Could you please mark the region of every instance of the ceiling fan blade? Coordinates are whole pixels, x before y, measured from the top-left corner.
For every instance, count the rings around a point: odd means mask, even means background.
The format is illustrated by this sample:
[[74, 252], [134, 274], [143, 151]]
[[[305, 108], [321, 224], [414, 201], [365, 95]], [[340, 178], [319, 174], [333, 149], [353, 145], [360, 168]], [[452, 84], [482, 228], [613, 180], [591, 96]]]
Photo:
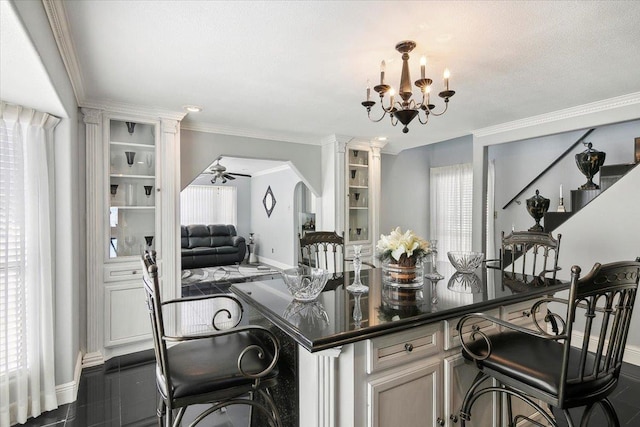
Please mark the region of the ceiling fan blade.
[[228, 173], [228, 175], [231, 175], [243, 177], [247, 177], [251, 178], [251, 175], [238, 173]]
[[231, 180], [235, 180], [236, 178], [232, 176], [230, 175], [232, 174], [225, 173], [224, 176], [227, 179]]

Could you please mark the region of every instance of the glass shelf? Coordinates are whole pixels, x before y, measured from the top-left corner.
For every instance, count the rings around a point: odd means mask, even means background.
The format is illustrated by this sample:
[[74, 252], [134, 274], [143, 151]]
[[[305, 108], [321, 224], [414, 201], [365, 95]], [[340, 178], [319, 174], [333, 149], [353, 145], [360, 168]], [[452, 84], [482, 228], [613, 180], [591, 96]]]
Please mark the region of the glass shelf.
[[122, 120], [111, 119], [109, 126], [109, 182], [108, 239], [107, 258], [111, 260], [139, 255], [144, 248], [153, 248], [155, 243], [156, 189], [156, 150], [155, 124], [129, 122]]

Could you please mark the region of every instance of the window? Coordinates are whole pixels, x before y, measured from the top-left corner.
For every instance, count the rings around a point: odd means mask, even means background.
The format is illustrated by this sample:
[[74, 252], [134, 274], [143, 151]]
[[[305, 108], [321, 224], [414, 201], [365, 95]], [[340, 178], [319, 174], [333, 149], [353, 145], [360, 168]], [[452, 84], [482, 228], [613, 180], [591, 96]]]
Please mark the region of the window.
[[473, 177], [472, 163], [435, 168], [431, 168], [430, 173], [430, 230], [431, 238], [437, 240], [438, 260], [447, 260], [447, 251], [470, 251], [472, 244], [472, 209]]
[[3, 321], [3, 326], [0, 331], [0, 375], [26, 367], [26, 350], [23, 337], [26, 331], [26, 290], [24, 285], [25, 277], [25, 216], [22, 210], [24, 203], [24, 183], [23, 172], [24, 155], [21, 145], [12, 143], [13, 133], [13, 128], [2, 126], [0, 133], [0, 198], [4, 201], [0, 207], [0, 317]]
[[53, 166], [52, 148], [55, 126], [61, 121], [53, 116], [24, 107], [0, 103], [0, 236], [0, 426], [26, 422], [27, 418], [38, 416], [41, 412], [56, 408], [54, 345], [54, 307], [53, 248], [55, 234], [52, 228], [53, 197], [50, 171]]
[[237, 225], [237, 188], [233, 186], [214, 186], [192, 185], [185, 188], [181, 193], [180, 199], [181, 213], [181, 225], [198, 224], [228, 224]]

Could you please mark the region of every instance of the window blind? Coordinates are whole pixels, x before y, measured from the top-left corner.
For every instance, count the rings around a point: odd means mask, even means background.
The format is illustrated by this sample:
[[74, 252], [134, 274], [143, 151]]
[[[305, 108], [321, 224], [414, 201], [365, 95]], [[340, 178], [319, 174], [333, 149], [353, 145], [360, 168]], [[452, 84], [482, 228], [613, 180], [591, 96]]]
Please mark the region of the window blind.
[[0, 198], [2, 202], [0, 206], [0, 319], [2, 319], [0, 330], [0, 376], [27, 366], [24, 338], [26, 334], [26, 313], [25, 260], [26, 256], [24, 197], [24, 155], [21, 144], [14, 143], [14, 134], [20, 132], [19, 127], [8, 128], [0, 125]]
[[181, 225], [198, 224], [228, 224], [237, 225], [237, 188], [234, 186], [220, 186], [192, 185], [185, 188], [181, 193], [180, 199], [181, 221]]

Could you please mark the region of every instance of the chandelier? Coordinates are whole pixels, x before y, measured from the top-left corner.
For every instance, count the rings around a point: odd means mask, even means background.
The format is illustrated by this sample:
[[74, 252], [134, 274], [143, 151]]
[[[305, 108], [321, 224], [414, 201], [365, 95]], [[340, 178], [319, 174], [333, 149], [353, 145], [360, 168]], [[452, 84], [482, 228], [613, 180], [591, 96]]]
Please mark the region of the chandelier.
[[[421, 78], [415, 81], [415, 85], [420, 89], [422, 96], [421, 102], [417, 103], [412, 97], [411, 79], [408, 66], [409, 54], [417, 45], [414, 41], [406, 40], [398, 43], [395, 47], [402, 55], [403, 60], [399, 93], [402, 101], [395, 101], [395, 90], [389, 85], [385, 84], [385, 61], [381, 62], [380, 79], [380, 84], [372, 88], [379, 94], [382, 111], [382, 116], [377, 119], [371, 118], [371, 107], [377, 103], [371, 100], [371, 89], [369, 83], [366, 90], [367, 98], [362, 104], [366, 109], [369, 119], [374, 122], [379, 122], [389, 113], [392, 125], [396, 126], [399, 121], [404, 126], [403, 133], [409, 132], [408, 125], [417, 115], [421, 124], [427, 124], [431, 115], [438, 116], [443, 115], [447, 110], [449, 100], [456, 92], [449, 89], [449, 82], [450, 74], [447, 68], [444, 72], [444, 82], [445, 90], [437, 95], [444, 99], [445, 105], [444, 110], [439, 113], [434, 112], [435, 105], [430, 103], [430, 95], [432, 80], [425, 77], [426, 57], [422, 57], [420, 62], [421, 68]], [[385, 107], [385, 97], [389, 93], [388, 107]], [[420, 114], [420, 110], [424, 112], [424, 121]]]

